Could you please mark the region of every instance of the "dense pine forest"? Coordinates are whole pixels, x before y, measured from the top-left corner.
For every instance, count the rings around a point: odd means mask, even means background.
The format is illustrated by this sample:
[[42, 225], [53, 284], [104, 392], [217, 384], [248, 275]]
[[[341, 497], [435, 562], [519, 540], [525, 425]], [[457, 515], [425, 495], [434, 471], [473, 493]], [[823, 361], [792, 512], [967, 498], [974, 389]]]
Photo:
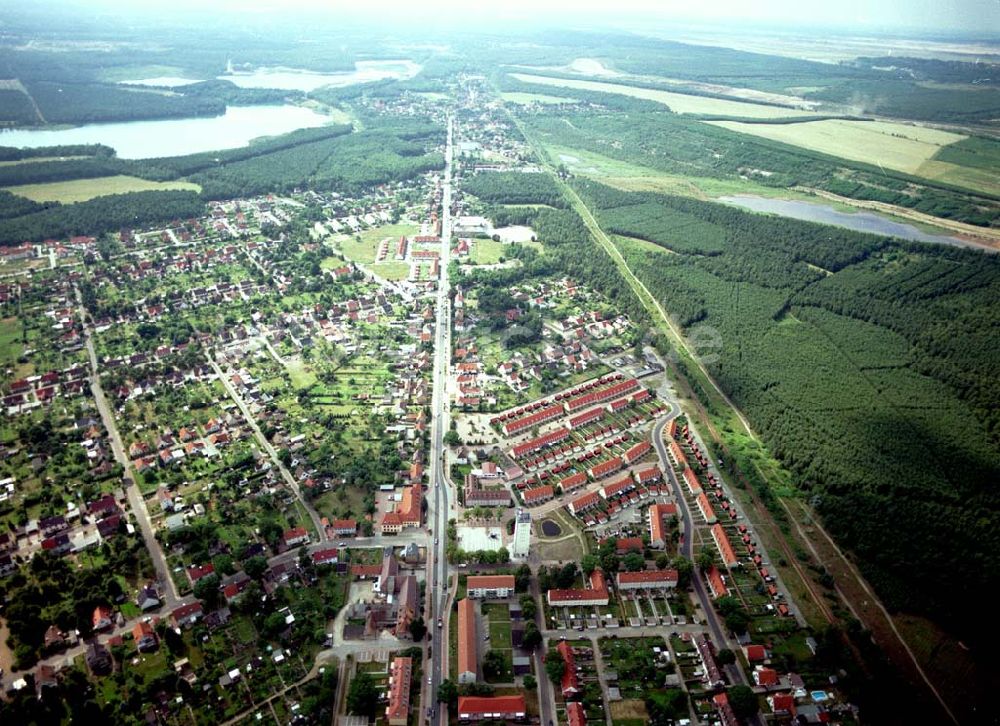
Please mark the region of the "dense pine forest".
[[[756, 215], [721, 205], [662, 195], [620, 192], [591, 182], [576, 185], [608, 231], [653, 242], [663, 253], [623, 240], [620, 245], [640, 279], [688, 331], [703, 324], [717, 329], [723, 342], [708, 370], [758, 428], [775, 455], [792, 471], [800, 488], [814, 496], [829, 528], [853, 546], [868, 575], [891, 606], [914, 608], [939, 616], [955, 616], [975, 599], [975, 593], [1000, 575], [988, 553], [997, 542], [996, 493], [989, 484], [1000, 476], [1000, 415], [990, 403], [1000, 399], [999, 312], [993, 303], [1000, 292], [1000, 260], [974, 252], [908, 243], [788, 219]], [[924, 578], [949, 586], [926, 588]]]

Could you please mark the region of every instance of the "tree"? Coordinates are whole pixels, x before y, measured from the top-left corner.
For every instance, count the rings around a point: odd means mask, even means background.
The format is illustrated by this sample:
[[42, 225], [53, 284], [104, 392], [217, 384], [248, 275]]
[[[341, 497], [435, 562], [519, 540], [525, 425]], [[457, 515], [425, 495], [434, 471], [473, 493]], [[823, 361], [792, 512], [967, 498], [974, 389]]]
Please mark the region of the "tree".
[[700, 550], [697, 556], [697, 564], [699, 569], [704, 572], [712, 568], [716, 563], [715, 551], [711, 548], [705, 547]]
[[490, 650], [483, 656], [483, 670], [484, 676], [496, 678], [501, 676], [506, 669], [506, 660], [503, 654], [497, 650]]
[[410, 622], [409, 629], [411, 635], [414, 641], [417, 642], [423, 640], [426, 635], [427, 629], [423, 617], [418, 617]]
[[535, 678], [532, 674], [528, 674], [524, 676], [523, 683], [525, 689], [529, 690], [533, 690], [537, 688], [537, 682]]
[[244, 571], [249, 577], [256, 580], [260, 580], [268, 569], [268, 565], [266, 559], [262, 556], [254, 556], [245, 561], [243, 565]]
[[565, 671], [566, 664], [561, 655], [555, 648], [550, 648], [545, 659], [545, 671], [551, 681], [556, 684], [560, 683]]
[[556, 576], [556, 580], [558, 587], [564, 589], [572, 587], [576, 579], [577, 571], [577, 566], [575, 562], [569, 562], [563, 566]]
[[729, 688], [727, 694], [730, 705], [737, 717], [744, 718], [751, 717], [759, 711], [759, 704], [756, 696], [750, 687], [743, 685], [737, 685]]
[[717, 652], [716, 657], [719, 664], [724, 666], [732, 664], [736, 662], [736, 655], [731, 649], [723, 648]]
[[522, 614], [525, 619], [530, 621], [534, 619], [537, 613], [537, 604], [534, 598], [529, 594], [525, 594], [520, 599], [520, 603], [522, 610]]
[[623, 563], [628, 571], [633, 572], [642, 571], [645, 567], [645, 561], [642, 555], [636, 552], [630, 552], [623, 558]]
[[201, 578], [194, 584], [194, 595], [200, 600], [204, 602], [209, 609], [218, 604], [219, 598], [219, 577], [214, 572]]
[[347, 702], [348, 712], [357, 715], [364, 715], [370, 718], [374, 716], [376, 706], [379, 695], [371, 676], [366, 671], [359, 671], [355, 676], [350, 685], [347, 695]]
[[542, 636], [537, 626], [532, 620], [526, 624], [522, 638], [522, 648], [529, 651], [534, 651], [542, 642]]
[[681, 589], [686, 589], [689, 585], [691, 580], [691, 576], [693, 572], [693, 566], [690, 560], [682, 556], [678, 556], [672, 559], [672, 567], [678, 571], [678, 583], [677, 587]]
[[456, 684], [449, 679], [445, 679], [439, 686], [437, 694], [437, 701], [451, 705], [456, 704], [458, 699], [458, 688]]
[[456, 430], [448, 430], [443, 437], [443, 443], [448, 446], [453, 447], [460, 446], [462, 442], [461, 438]]
[[670, 557], [665, 553], [661, 553], [656, 556], [655, 561], [656, 567], [661, 570], [665, 569], [669, 566], [670, 562]]
[[593, 554], [587, 554], [581, 559], [580, 566], [583, 573], [586, 577], [589, 577], [597, 567], [599, 563], [599, 558]]
[[[531, 568], [526, 564], [521, 564], [515, 572], [515, 586], [516, 592], [521, 593], [527, 592], [530, 588], [531, 574]], [[522, 608], [523, 606], [523, 597], [522, 599]]]

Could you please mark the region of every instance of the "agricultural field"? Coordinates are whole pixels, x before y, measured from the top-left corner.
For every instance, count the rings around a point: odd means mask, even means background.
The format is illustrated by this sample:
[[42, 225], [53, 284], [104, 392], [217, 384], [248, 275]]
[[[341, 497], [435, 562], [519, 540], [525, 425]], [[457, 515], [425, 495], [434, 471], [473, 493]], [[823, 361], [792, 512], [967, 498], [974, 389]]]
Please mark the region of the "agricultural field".
[[705, 96], [698, 96], [655, 89], [598, 81], [567, 79], [516, 73], [512, 75], [516, 80], [527, 83], [563, 88], [619, 94], [635, 98], [653, 101], [667, 105], [674, 113], [716, 116], [727, 116], [766, 119], [774, 119], [796, 117], [808, 117], [816, 114], [812, 112], [789, 108], [729, 100]]
[[936, 179], [946, 171], [953, 173], [963, 170], [956, 165], [946, 162], [934, 162], [933, 170], [938, 176], [923, 173], [921, 169], [937, 154], [949, 145], [968, 138], [955, 133], [913, 125], [881, 121], [857, 121], [829, 119], [789, 124], [753, 124], [731, 121], [711, 121], [713, 125], [797, 146], [835, 156]]
[[176, 181], [170, 182], [157, 182], [124, 175], [5, 187], [6, 191], [39, 202], [54, 202], [69, 204], [88, 200], [101, 196], [134, 192], [176, 190], [200, 192], [202, 187], [194, 183]]

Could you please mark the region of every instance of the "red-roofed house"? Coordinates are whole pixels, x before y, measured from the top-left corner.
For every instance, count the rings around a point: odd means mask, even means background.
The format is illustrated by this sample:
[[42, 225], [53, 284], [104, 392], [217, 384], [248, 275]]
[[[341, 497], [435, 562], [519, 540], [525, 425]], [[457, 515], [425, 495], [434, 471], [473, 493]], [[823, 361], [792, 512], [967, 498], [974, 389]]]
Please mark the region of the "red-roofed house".
[[601, 500], [600, 496], [595, 492], [591, 492], [583, 495], [572, 501], [568, 506], [569, 511], [573, 514], [578, 516], [581, 513], [592, 509], [600, 504]]
[[412, 670], [412, 659], [408, 657], [395, 657], [390, 668], [388, 704], [386, 710], [386, 718], [390, 726], [406, 726], [409, 717]]
[[744, 653], [749, 663], [760, 663], [767, 659], [767, 653], [765, 648], [763, 645], [755, 644], [744, 646]]
[[309, 541], [309, 533], [304, 527], [297, 527], [288, 530], [283, 533], [283, 540], [286, 547], [293, 547], [310, 542]]
[[707, 524], [715, 524], [717, 520], [714, 510], [704, 492], [700, 492], [697, 497], [696, 501], [700, 511]]
[[609, 592], [603, 574], [600, 570], [593, 570], [588, 583], [589, 587], [584, 589], [550, 589], [547, 593], [547, 601], [550, 606], [556, 605], [573, 606], [607, 606], [609, 599]]
[[650, 547], [657, 549], [663, 549], [666, 545], [666, 540], [667, 536], [664, 521], [666, 517], [676, 516], [677, 512], [677, 508], [675, 504], [654, 504], [649, 508], [650, 526]]
[[561, 692], [565, 700], [577, 695], [580, 692], [579, 681], [576, 670], [575, 660], [572, 647], [568, 641], [562, 639], [557, 646], [557, 650], [564, 662], [564, 669], [561, 681]]
[[587, 721], [585, 712], [583, 706], [580, 702], [569, 702], [566, 706], [566, 716], [568, 726], [586, 726]]
[[618, 538], [616, 541], [616, 554], [620, 555], [624, 555], [632, 551], [643, 552], [645, 548], [644, 543], [641, 537], [629, 537], [627, 538]]
[[181, 606], [172, 611], [171, 616], [171, 621], [175, 627], [180, 628], [193, 624], [203, 616], [203, 608], [201, 602], [196, 602]]
[[458, 684], [473, 683], [477, 680], [477, 638], [475, 604], [471, 599], [466, 598], [458, 602]]
[[727, 567], [733, 567], [738, 564], [738, 560], [735, 554], [724, 529], [721, 524], [715, 524], [712, 528], [712, 536], [719, 550], [722, 561]]
[[354, 536], [357, 532], [357, 521], [353, 519], [339, 519], [333, 521], [330, 526], [330, 527], [334, 535], [341, 537], [346, 536]]
[[510, 597], [515, 592], [515, 579], [513, 575], [470, 575], [467, 579], [467, 592], [469, 598], [481, 599]]
[[683, 475], [686, 482], [691, 493], [695, 495], [702, 493], [702, 488], [697, 476], [692, 468], [686, 467], [683, 472]]
[[94, 609], [92, 616], [92, 630], [99, 631], [113, 626], [113, 614], [110, 607], [102, 605]]
[[311, 553], [312, 560], [315, 565], [336, 564], [339, 558], [339, 552], [337, 548], [328, 548]]
[[624, 464], [619, 456], [614, 458], [597, 464], [589, 469], [589, 474], [593, 479], [597, 480], [620, 470]]
[[525, 696], [521, 695], [503, 696], [485, 697], [463, 696], [459, 697], [458, 708], [458, 716], [460, 721], [479, 721], [488, 719], [492, 720], [505, 721], [523, 720], [526, 716]]
[[158, 638], [149, 622], [141, 621], [134, 626], [132, 631], [135, 644], [139, 652], [147, 652], [155, 650], [158, 644]]
[[724, 597], [728, 595], [728, 590], [725, 584], [721, 573], [718, 568], [713, 565], [706, 573], [706, 577], [710, 588], [715, 598]]
[[554, 495], [554, 488], [550, 485], [539, 487], [531, 489], [527, 489], [522, 492], [523, 501], [526, 506], [534, 506], [543, 503], [552, 499]]
[[776, 715], [785, 715], [794, 718], [796, 714], [795, 702], [794, 698], [791, 694], [783, 693], [775, 694], [767, 699], [772, 711]]
[[753, 670], [753, 678], [756, 685], [766, 687], [778, 686], [779, 680], [777, 670], [759, 665]]
[[203, 578], [214, 573], [214, 565], [210, 563], [202, 566], [192, 566], [187, 569], [187, 575], [192, 585], [193, 585]]

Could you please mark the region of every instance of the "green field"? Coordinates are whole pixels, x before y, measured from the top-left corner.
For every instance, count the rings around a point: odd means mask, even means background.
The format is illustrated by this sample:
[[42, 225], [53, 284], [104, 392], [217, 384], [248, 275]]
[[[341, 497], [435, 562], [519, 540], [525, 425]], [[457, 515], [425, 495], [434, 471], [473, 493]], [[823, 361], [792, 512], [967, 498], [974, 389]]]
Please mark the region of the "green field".
[[532, 103], [550, 104], [573, 103], [577, 103], [577, 100], [571, 98], [542, 94], [515, 92], [506, 92], [501, 94], [503, 100], [512, 103], [526, 105]]
[[[759, 184], [749, 180], [675, 175], [642, 165], [629, 163], [586, 150], [546, 144], [546, 150], [554, 164], [563, 164], [574, 174], [589, 177], [625, 191], [647, 191], [691, 197], [704, 200], [735, 194], [752, 194], [757, 196], [816, 201], [815, 197], [807, 193]], [[847, 205], [836, 205], [840, 211], [850, 211], [854, 209]]]
[[392, 225], [386, 225], [361, 231], [358, 235], [345, 237], [336, 244], [348, 260], [363, 264], [370, 264], [374, 263], [379, 243], [386, 238], [391, 239], [389, 253], [386, 259], [386, 264], [392, 259], [395, 253], [395, 243], [400, 236], [409, 236], [417, 234], [419, 230], [417, 225], [409, 223], [401, 223]]
[[[753, 135], [856, 161], [867, 163], [913, 174], [921, 173], [919, 169], [944, 147], [966, 139], [961, 135], [944, 131], [899, 123], [838, 120], [823, 120], [790, 124], [752, 124], [730, 121], [716, 121], [711, 123], [731, 130]], [[954, 169], [962, 168], [949, 164]]]
[[22, 326], [18, 318], [5, 318], [0, 320], [0, 365], [5, 369], [16, 365], [17, 358], [21, 355], [23, 348], [21, 341], [22, 333]]
[[84, 201], [102, 196], [132, 192], [149, 191], [184, 190], [200, 192], [202, 188], [196, 184], [185, 182], [157, 182], [124, 175], [7, 187], [6, 191], [39, 202], [56, 202], [67, 204]]
[[637, 87], [613, 83], [555, 78], [525, 74], [511, 74], [513, 78], [523, 82], [557, 87], [618, 94], [663, 103], [676, 113], [743, 117], [764, 119], [813, 116], [817, 114], [796, 109], [678, 93], [655, 89]]
[[505, 256], [505, 250], [506, 246], [502, 242], [498, 242], [491, 239], [477, 239], [473, 241], [472, 248], [470, 252], [470, 259], [477, 264], [494, 264], [500, 261], [500, 258]]

